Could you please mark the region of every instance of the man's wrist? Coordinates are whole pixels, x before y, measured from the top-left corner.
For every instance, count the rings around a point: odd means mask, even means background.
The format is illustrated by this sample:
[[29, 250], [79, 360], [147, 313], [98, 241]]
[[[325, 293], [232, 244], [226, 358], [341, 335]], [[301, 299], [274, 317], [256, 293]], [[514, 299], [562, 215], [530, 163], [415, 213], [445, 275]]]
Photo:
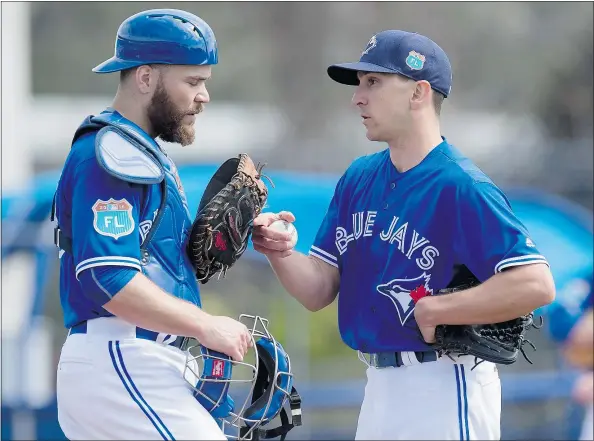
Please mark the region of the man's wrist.
[[414, 313], [418, 324], [426, 326], [469, 324], [491, 323], [491, 321], [482, 321], [476, 322], [477, 299], [485, 299], [487, 295], [484, 291], [484, 285], [481, 284], [476, 286], [453, 293], [427, 296], [420, 299], [414, 309], [420, 309]]
[[439, 298], [437, 297], [427, 296], [422, 298], [416, 303], [415, 308], [415, 315], [418, 326], [436, 326], [443, 323], [440, 319], [439, 308]]
[[190, 336], [195, 338], [199, 341], [201, 341], [204, 334], [207, 332], [209, 320], [212, 316], [201, 309], [197, 306], [195, 306], [196, 310], [193, 318], [191, 324], [191, 329]]

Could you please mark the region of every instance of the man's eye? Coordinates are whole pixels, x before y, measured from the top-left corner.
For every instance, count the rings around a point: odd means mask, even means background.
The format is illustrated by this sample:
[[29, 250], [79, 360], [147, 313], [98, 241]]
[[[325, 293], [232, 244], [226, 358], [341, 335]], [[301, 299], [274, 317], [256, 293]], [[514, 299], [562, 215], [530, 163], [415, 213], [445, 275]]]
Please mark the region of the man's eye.
[[377, 79], [373, 78], [369, 78], [368, 81], [368, 85], [370, 85], [370, 86], [376, 83], [377, 83]]

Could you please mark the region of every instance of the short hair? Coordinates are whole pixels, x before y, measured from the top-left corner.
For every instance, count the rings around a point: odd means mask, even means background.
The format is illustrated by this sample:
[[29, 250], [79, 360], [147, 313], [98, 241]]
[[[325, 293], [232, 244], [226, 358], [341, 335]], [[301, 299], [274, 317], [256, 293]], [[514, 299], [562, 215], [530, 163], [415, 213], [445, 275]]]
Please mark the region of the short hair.
[[124, 82], [130, 75], [136, 71], [137, 67], [132, 67], [134, 68], [123, 69], [125, 70], [120, 71], [120, 82]]
[[442, 105], [444, 101], [445, 97], [443, 94], [433, 89], [432, 99], [433, 103], [433, 105], [436, 115], [440, 115]]
[[[120, 82], [122, 82], [126, 80], [129, 76], [136, 72], [136, 70], [141, 66], [137, 66], [130, 68], [120, 71]], [[147, 65], [154, 69], [162, 67], [162, 65], [156, 64], [149, 64]]]
[[[442, 105], [446, 97], [440, 92], [432, 88], [431, 87], [432, 95], [432, 100], [435, 113], [438, 116], [440, 116], [441, 110]], [[399, 76], [409, 81], [417, 82], [417, 80], [402, 76]]]

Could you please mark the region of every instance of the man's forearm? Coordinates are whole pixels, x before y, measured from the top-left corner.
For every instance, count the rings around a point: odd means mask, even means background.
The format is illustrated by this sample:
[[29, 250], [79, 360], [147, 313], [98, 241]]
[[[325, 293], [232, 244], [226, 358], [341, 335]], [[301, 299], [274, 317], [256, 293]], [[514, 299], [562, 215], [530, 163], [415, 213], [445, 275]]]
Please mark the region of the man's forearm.
[[424, 308], [422, 316], [426, 319], [424, 325], [453, 324], [474, 324], [497, 323], [517, 318], [553, 301], [555, 293], [554, 283], [548, 267], [543, 264], [533, 264], [535, 265], [520, 266], [495, 275], [480, 285], [457, 293], [427, 297], [420, 300], [416, 307]]
[[282, 258], [268, 258], [274, 272], [286, 291], [304, 306], [311, 311], [317, 311], [331, 304], [334, 300], [338, 292], [338, 270], [316, 259], [294, 251], [290, 256]]
[[108, 302], [102, 306], [109, 312], [140, 327], [157, 332], [198, 338], [205, 327], [205, 323], [210, 316], [195, 305], [175, 297], [162, 290], [145, 276], [139, 272]]

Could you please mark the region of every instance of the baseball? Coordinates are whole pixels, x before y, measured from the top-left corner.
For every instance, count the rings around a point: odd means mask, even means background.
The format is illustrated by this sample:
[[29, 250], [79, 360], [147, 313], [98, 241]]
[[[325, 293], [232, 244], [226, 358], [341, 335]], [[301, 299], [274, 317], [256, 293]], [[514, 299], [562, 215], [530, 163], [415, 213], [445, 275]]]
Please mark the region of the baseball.
[[270, 228], [276, 231], [284, 232], [288, 232], [291, 233], [295, 240], [295, 244], [297, 241], [298, 235], [295, 226], [291, 223], [284, 220], [277, 220], [270, 224], [268, 228]]

